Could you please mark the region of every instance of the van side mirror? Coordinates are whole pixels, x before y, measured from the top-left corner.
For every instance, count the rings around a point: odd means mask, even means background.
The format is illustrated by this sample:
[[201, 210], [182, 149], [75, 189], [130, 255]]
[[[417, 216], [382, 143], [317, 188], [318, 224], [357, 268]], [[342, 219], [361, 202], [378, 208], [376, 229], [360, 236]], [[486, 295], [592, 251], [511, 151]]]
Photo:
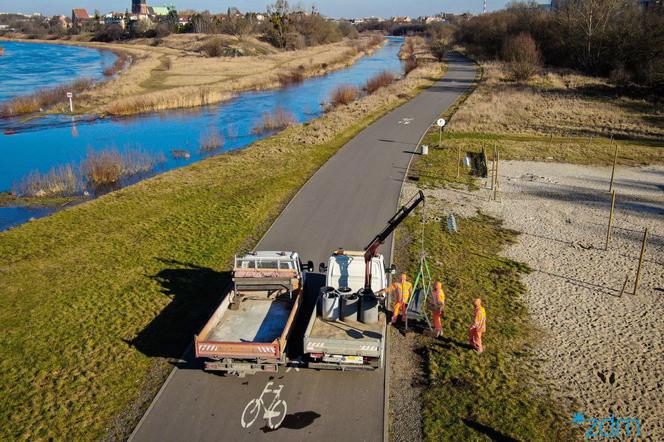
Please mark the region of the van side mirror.
[[319, 272], [322, 273], [326, 273], [327, 271], [327, 265], [324, 263], [320, 263], [319, 268]]
[[393, 263], [390, 267], [386, 268], [386, 273], [389, 274], [395, 274], [396, 272], [396, 267]]
[[307, 271], [309, 272], [313, 272], [314, 270], [314, 266], [313, 261], [309, 260], [311, 261], [307, 261], [306, 268]]

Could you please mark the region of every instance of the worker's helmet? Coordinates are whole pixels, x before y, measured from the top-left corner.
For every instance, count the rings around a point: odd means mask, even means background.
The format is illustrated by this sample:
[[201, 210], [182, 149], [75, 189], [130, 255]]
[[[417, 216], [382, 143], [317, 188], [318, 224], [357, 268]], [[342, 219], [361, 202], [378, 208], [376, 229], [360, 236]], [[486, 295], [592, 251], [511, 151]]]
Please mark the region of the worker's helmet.
[[406, 273], [402, 273], [400, 277], [402, 279], [400, 280], [405, 280], [407, 279], [407, 275]]
[[474, 306], [479, 307], [481, 306], [481, 299], [477, 298], [473, 301]]
[[442, 289], [442, 283], [439, 281], [438, 280], [435, 284], [435, 288], [438, 289]]

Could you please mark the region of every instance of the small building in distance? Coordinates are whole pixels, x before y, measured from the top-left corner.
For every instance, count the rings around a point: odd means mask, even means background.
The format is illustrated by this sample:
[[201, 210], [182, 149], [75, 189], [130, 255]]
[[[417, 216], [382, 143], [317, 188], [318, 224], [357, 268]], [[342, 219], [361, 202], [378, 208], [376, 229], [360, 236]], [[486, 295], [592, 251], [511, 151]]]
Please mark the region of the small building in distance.
[[86, 9], [80, 8], [73, 8], [72, 11], [72, 26], [78, 28], [94, 20], [89, 15]]

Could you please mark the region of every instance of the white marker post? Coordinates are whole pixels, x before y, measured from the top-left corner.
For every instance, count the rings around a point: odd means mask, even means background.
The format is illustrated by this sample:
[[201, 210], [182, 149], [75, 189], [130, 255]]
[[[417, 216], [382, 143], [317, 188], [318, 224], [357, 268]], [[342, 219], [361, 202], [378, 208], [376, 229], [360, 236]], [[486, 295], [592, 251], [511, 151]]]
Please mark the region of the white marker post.
[[70, 108], [70, 112], [73, 113], [73, 93], [68, 91], [66, 95], [69, 100]]
[[439, 119], [438, 119], [436, 123], [439, 127], [439, 146], [437, 147], [441, 148], [442, 146], [442, 129], [445, 125], [446, 123], [445, 119], [441, 118]]

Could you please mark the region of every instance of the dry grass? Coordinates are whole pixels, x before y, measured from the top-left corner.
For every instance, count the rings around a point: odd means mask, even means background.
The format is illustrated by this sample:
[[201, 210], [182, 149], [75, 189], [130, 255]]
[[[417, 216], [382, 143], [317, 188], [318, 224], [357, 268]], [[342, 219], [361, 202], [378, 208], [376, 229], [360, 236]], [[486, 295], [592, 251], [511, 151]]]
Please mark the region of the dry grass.
[[173, 149], [172, 148], [171, 153], [172, 158], [177, 159], [188, 159], [192, 156], [188, 150], [180, 149]]
[[[81, 112], [126, 115], [179, 108], [186, 108], [221, 102], [232, 97], [234, 92], [275, 88], [280, 87], [284, 79], [295, 81], [301, 78], [316, 76], [350, 65], [384, 41], [382, 36], [371, 35], [355, 40], [350, 40], [293, 51], [277, 51], [268, 44], [251, 37], [240, 39], [228, 36], [187, 35], [179, 34], [162, 38], [158, 46], [153, 46], [154, 39], [140, 39], [127, 43], [107, 43], [58, 40], [59, 44], [82, 45], [95, 48], [126, 52], [133, 59], [130, 67], [95, 89], [94, 94], [83, 94], [76, 100]], [[244, 56], [238, 57], [207, 57], [198, 51], [207, 41], [222, 38], [224, 46], [236, 49]]]
[[263, 113], [262, 119], [252, 130], [253, 132], [258, 134], [266, 132], [274, 131], [283, 129], [297, 123], [295, 116], [289, 111], [283, 108], [277, 108], [271, 113], [267, 112]]
[[[229, 280], [221, 273], [239, 250], [249, 250], [296, 192], [322, 164], [365, 127], [431, 83], [430, 77], [441, 73], [422, 69], [405, 79], [308, 124], [295, 126], [233, 154], [214, 156], [192, 165], [168, 172], [113, 193], [0, 234], [0, 305], [13, 307], [0, 309], [0, 364], [2, 368], [0, 427], [1, 440], [76, 440], [99, 439], [125, 440], [172, 367], [166, 358], [178, 359], [208, 311], [218, 302], [219, 291]], [[175, 283], [180, 292], [174, 303], [171, 294]]]
[[109, 150], [97, 151], [89, 150], [87, 156], [81, 164], [80, 170], [87, 183], [88, 187], [94, 188], [105, 185], [117, 183], [122, 179], [130, 177], [135, 175], [152, 171], [158, 164], [162, 163], [165, 159], [162, 155], [157, 155], [137, 150], [130, 150], [121, 153], [116, 150]]
[[280, 74], [278, 76], [278, 80], [281, 86], [282, 87], [286, 87], [301, 83], [304, 81], [304, 64], [299, 67], [289, 72]]
[[213, 153], [217, 151], [222, 148], [225, 141], [223, 136], [217, 129], [211, 128], [206, 132], [201, 135], [199, 153]]
[[47, 173], [43, 174], [37, 171], [33, 172], [14, 185], [13, 193], [18, 197], [35, 197], [70, 196], [75, 195], [81, 192], [83, 188], [83, 182], [73, 166], [67, 165], [53, 168]]
[[605, 80], [586, 76], [570, 71], [550, 70], [534, 77], [525, 84], [518, 84], [509, 80], [509, 74], [502, 63], [488, 63], [484, 65], [484, 80], [450, 122], [449, 130], [457, 132], [516, 134], [535, 134], [544, 136], [585, 137], [614, 137], [629, 140], [660, 140], [664, 138], [664, 107], [660, 104], [619, 95], [619, 91]]
[[33, 94], [25, 97], [17, 97], [3, 104], [0, 108], [0, 117], [5, 118], [37, 112], [60, 103], [68, 102], [66, 95], [69, 91], [76, 94], [80, 93], [92, 87], [94, 83], [89, 79], [79, 79], [70, 83], [55, 87], [42, 89], [37, 91]]
[[360, 90], [356, 87], [351, 85], [338, 85], [331, 93], [330, 98], [330, 102], [334, 108], [335, 107], [350, 104], [358, 98], [360, 94]]
[[395, 81], [397, 77], [393, 73], [389, 71], [383, 71], [370, 78], [367, 82], [365, 86], [365, 90], [370, 94], [374, 93], [377, 90], [390, 84]]
[[117, 58], [114, 64], [103, 71], [104, 76], [111, 77], [116, 74], [122, 71], [130, 60], [130, 55], [123, 51], [114, 51], [117, 57]]
[[173, 109], [199, 107], [227, 100], [233, 97], [232, 93], [213, 89], [209, 87], [191, 87], [187, 88], [178, 88], [176, 94], [172, 91], [163, 91], [151, 93], [134, 97], [130, 97], [116, 101], [104, 108], [105, 112], [111, 115], [122, 116]]

